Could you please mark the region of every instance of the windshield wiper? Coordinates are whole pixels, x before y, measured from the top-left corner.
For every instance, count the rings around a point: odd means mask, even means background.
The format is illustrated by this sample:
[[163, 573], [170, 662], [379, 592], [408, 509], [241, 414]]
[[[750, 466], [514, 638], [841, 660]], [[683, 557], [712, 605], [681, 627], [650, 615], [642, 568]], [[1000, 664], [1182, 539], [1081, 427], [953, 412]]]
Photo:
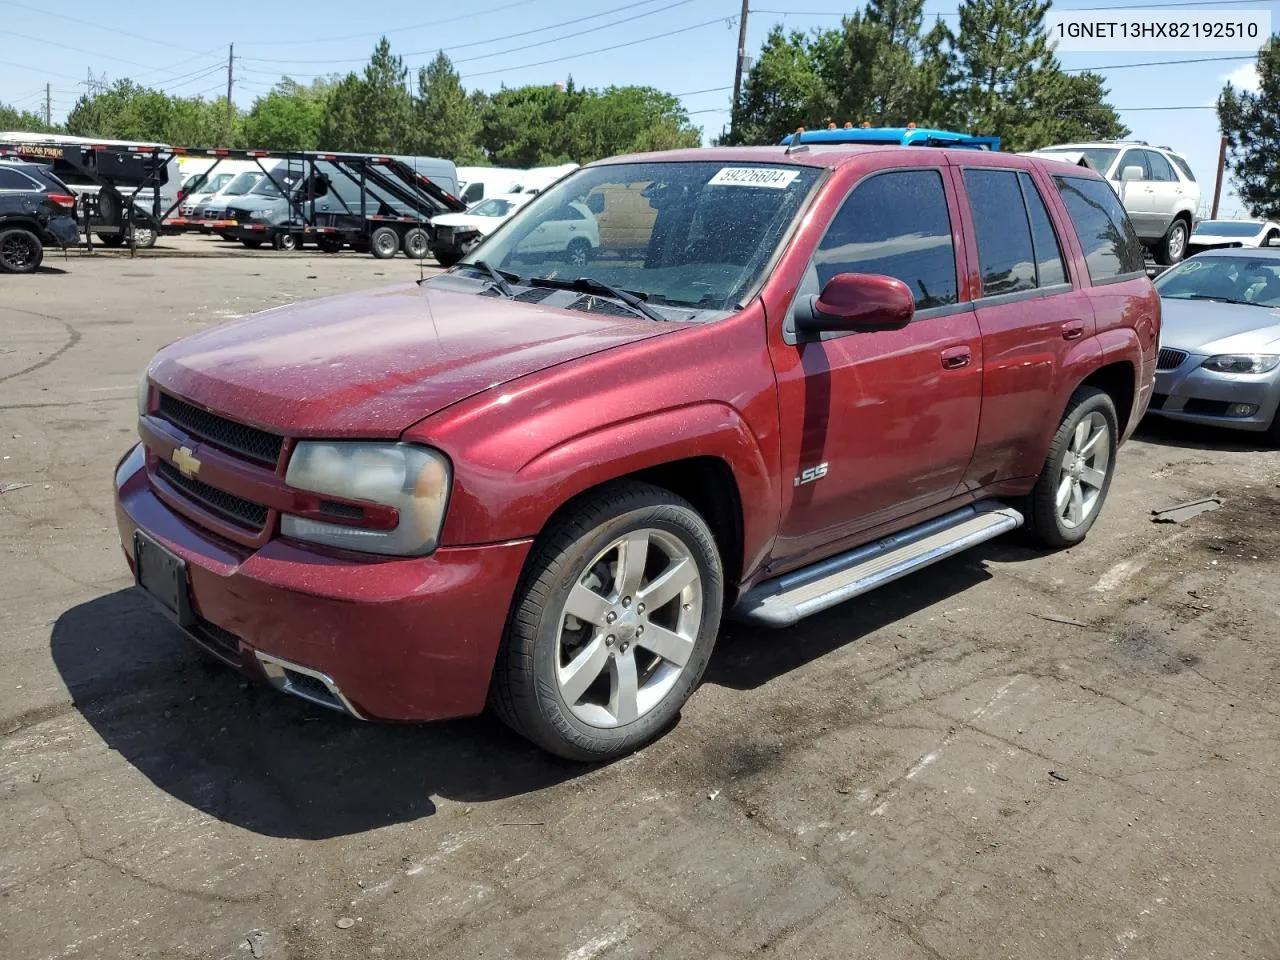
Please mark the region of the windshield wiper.
[[1266, 306], [1262, 304], [1253, 301], [1213, 295], [1201, 294], [1191, 294], [1187, 299], [1200, 300], [1206, 300], [1225, 303], [1256, 306]]
[[478, 269], [488, 275], [491, 280], [491, 286], [496, 289], [505, 297], [509, 299], [514, 298], [515, 294], [507, 279], [518, 282], [521, 278], [515, 274], [506, 274], [498, 270], [486, 261], [480, 260], [467, 263], [463, 265]]
[[526, 281], [532, 286], [536, 286], [574, 290], [586, 293], [598, 293], [614, 298], [630, 308], [638, 314], [648, 319], [665, 323], [667, 318], [646, 304], [643, 296], [614, 286], [594, 278], [582, 277], [572, 280], [561, 280], [552, 278], [534, 277]]

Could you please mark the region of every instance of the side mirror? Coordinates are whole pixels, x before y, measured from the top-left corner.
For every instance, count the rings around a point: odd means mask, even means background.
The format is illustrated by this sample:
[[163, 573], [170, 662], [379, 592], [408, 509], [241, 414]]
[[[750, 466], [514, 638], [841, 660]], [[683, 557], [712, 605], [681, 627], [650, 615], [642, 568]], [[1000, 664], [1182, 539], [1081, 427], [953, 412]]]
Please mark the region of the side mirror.
[[808, 333], [819, 333], [829, 331], [852, 332], [902, 329], [910, 322], [914, 314], [914, 298], [909, 286], [899, 279], [882, 275], [846, 273], [832, 277], [817, 297], [804, 298], [796, 305], [795, 318], [797, 330]]
[[1141, 166], [1135, 165], [1129, 165], [1122, 168], [1120, 181], [1125, 182], [1140, 181], [1144, 179], [1144, 172]]
[[605, 198], [603, 193], [593, 193], [587, 197], [586, 205], [592, 213], [598, 215], [603, 213], [605, 209]]

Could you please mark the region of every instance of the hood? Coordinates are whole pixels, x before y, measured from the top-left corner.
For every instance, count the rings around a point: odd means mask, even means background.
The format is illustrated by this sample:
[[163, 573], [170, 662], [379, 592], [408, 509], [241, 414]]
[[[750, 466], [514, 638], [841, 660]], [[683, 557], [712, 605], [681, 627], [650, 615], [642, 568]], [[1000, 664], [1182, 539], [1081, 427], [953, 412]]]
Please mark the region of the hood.
[[1161, 298], [1162, 316], [1161, 346], [1179, 349], [1195, 354], [1280, 352], [1276, 347], [1280, 337], [1280, 309], [1210, 301]]
[[435, 216], [431, 218], [431, 226], [444, 226], [456, 228], [461, 227], [471, 229], [484, 230], [487, 222], [492, 226], [502, 222], [502, 218], [476, 216], [468, 213], [450, 213]]
[[558, 309], [471, 294], [435, 290], [408, 284], [280, 307], [190, 336], [161, 350], [149, 371], [155, 384], [183, 398], [240, 421], [287, 436], [394, 437], [420, 419], [479, 392], [566, 361], [670, 332], [673, 325]]

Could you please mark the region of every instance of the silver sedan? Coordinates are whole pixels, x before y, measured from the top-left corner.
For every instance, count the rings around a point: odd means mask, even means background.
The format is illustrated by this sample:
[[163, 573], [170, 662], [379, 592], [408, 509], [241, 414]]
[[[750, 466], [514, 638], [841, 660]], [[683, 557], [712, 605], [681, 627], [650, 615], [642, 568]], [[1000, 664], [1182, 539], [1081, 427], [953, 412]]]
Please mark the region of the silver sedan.
[[1202, 252], [1161, 275], [1155, 285], [1162, 299], [1163, 324], [1151, 414], [1171, 419], [1267, 433], [1280, 443], [1280, 419], [1276, 415], [1280, 400], [1280, 248], [1251, 250], [1233, 249]]

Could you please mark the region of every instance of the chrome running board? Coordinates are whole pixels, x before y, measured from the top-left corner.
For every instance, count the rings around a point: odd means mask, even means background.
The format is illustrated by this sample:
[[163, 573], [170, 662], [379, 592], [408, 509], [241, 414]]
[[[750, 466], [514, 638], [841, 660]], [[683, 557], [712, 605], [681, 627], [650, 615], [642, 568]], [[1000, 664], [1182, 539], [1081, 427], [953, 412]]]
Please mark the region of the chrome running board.
[[732, 611], [733, 618], [775, 628], [790, 626], [803, 618], [836, 605], [980, 543], [1022, 526], [1024, 519], [1019, 511], [995, 501], [983, 501], [812, 565], [759, 584], [746, 593]]

